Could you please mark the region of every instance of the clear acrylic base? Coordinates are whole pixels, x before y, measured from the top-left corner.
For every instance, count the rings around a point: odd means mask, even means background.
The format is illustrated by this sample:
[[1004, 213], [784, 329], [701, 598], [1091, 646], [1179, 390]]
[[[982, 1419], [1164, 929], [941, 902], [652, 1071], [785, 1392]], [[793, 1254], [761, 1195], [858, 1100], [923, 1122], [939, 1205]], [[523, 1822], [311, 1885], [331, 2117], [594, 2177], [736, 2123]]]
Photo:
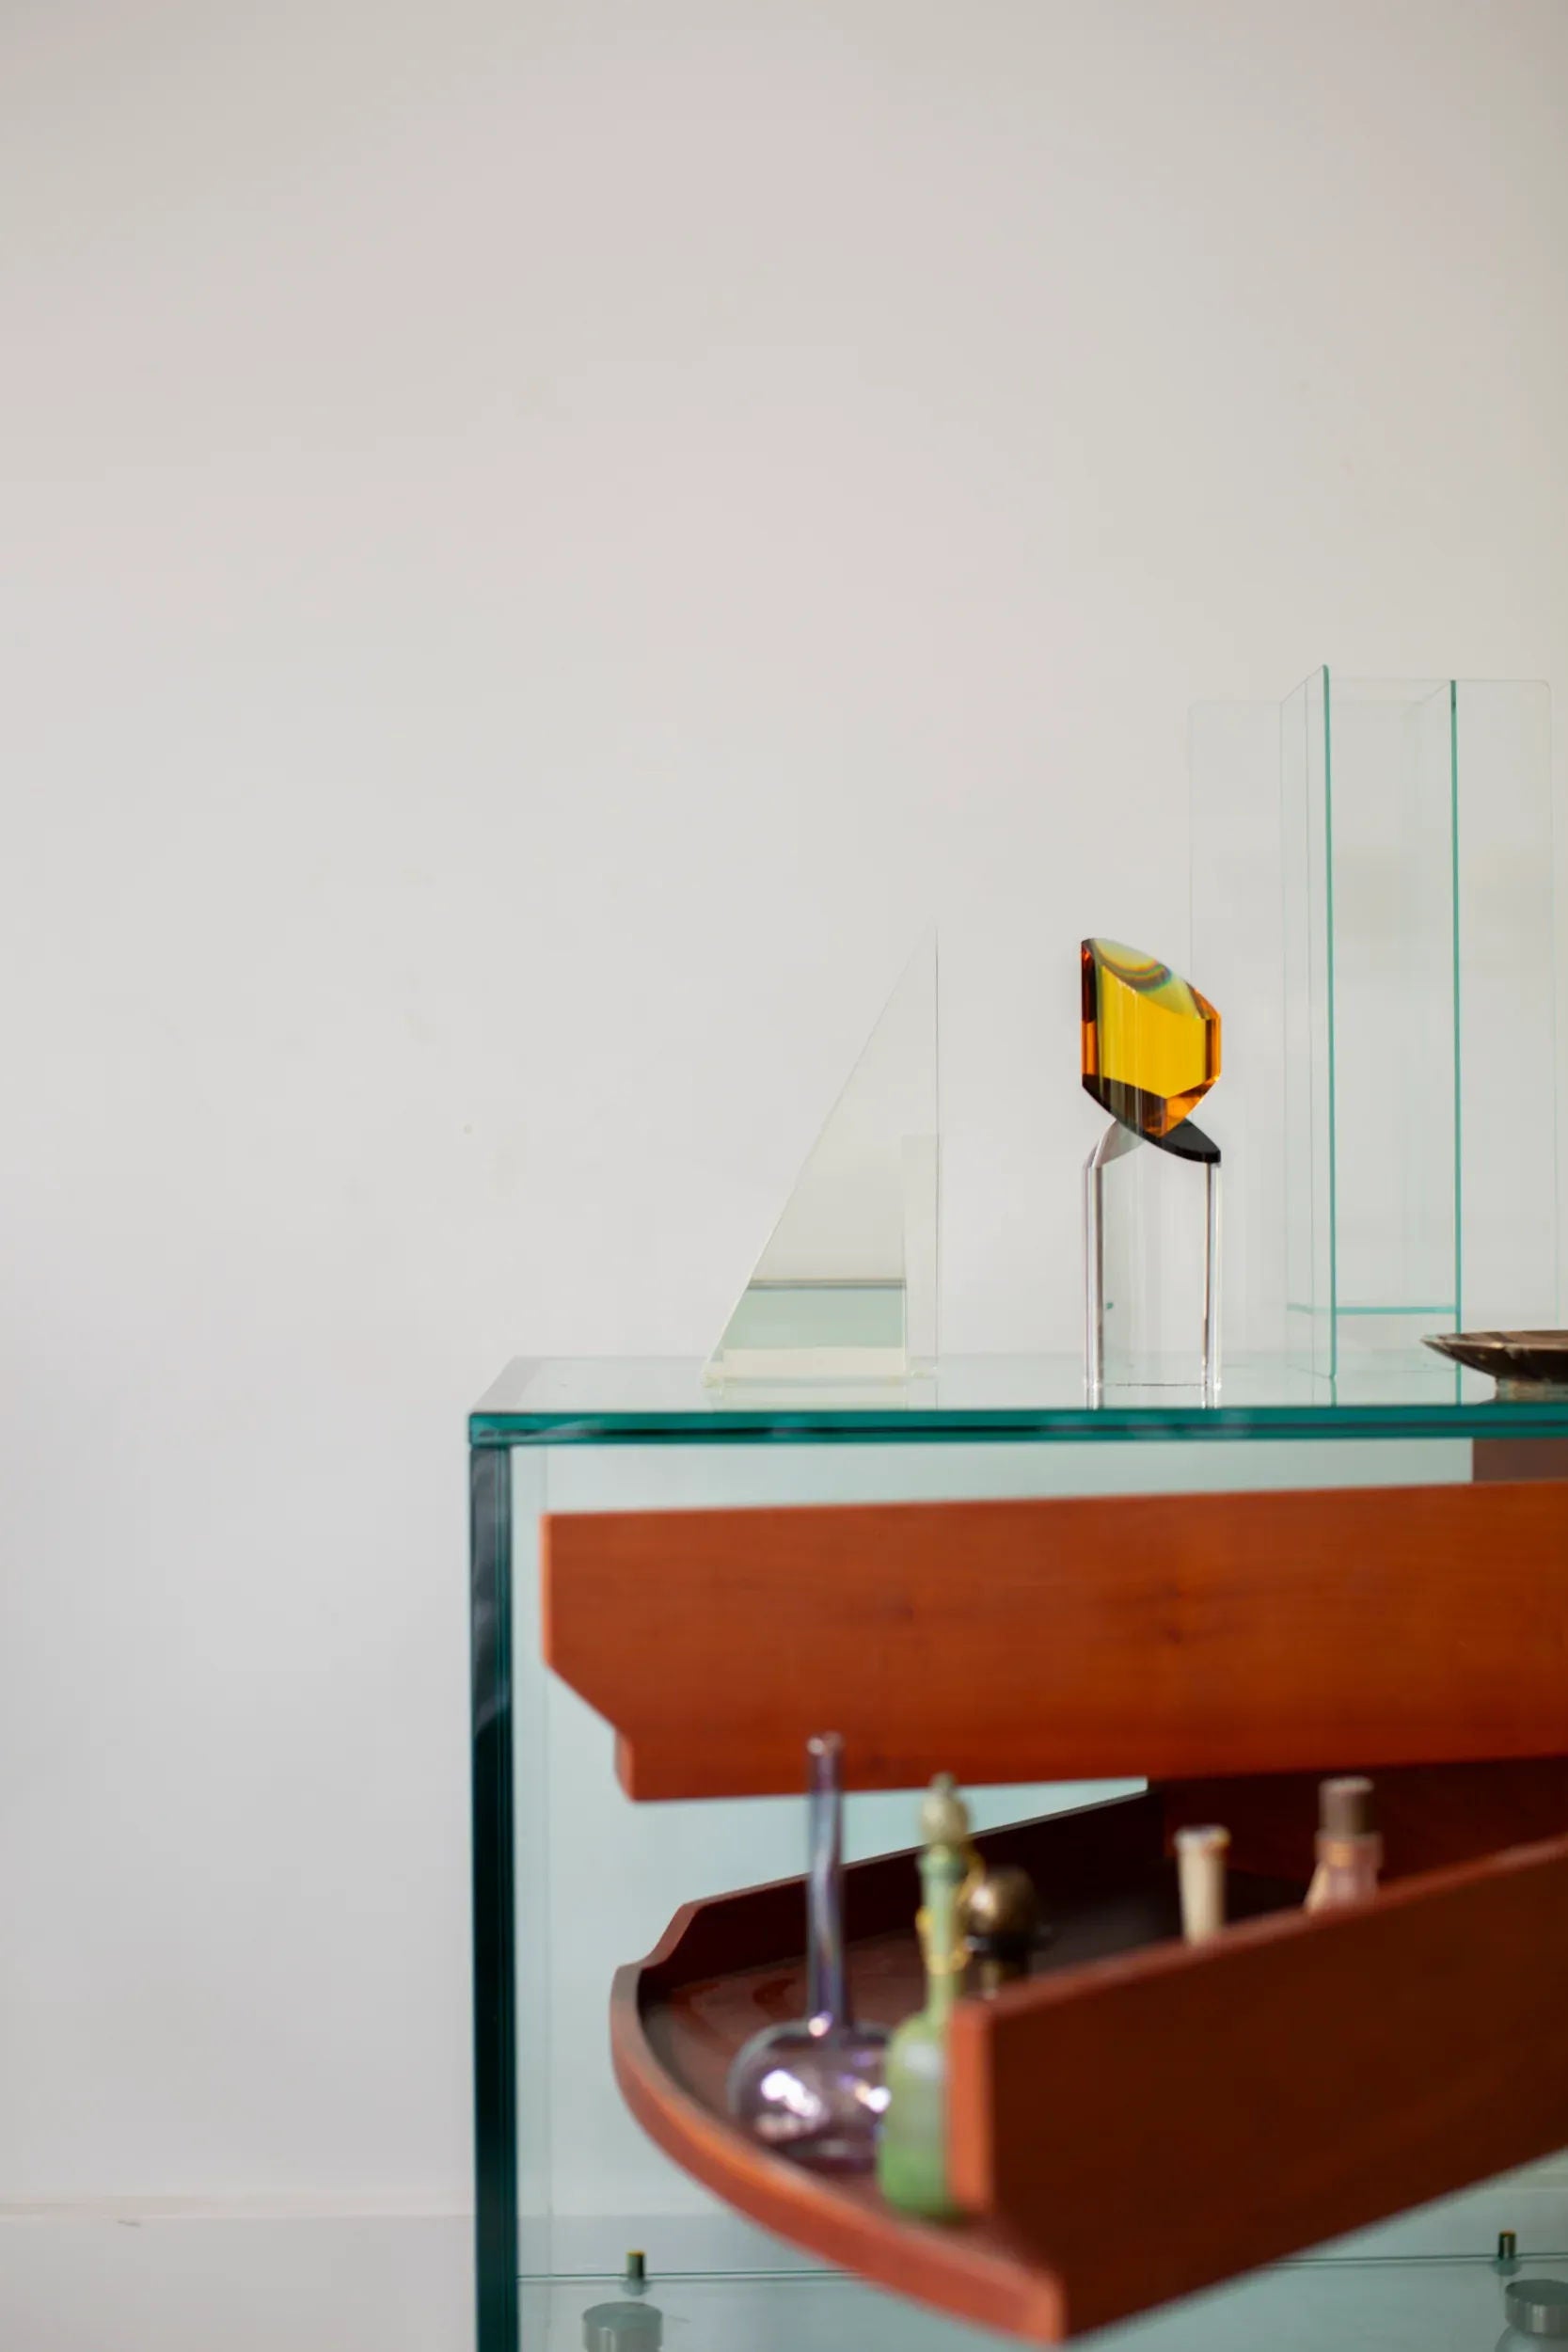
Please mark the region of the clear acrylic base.
[[1220, 1160], [1191, 1157], [1152, 1144], [1113, 1120], [1085, 1166], [1085, 1384], [1090, 1402], [1101, 1402], [1107, 1388], [1168, 1389], [1189, 1391], [1209, 1404], [1218, 1400]]

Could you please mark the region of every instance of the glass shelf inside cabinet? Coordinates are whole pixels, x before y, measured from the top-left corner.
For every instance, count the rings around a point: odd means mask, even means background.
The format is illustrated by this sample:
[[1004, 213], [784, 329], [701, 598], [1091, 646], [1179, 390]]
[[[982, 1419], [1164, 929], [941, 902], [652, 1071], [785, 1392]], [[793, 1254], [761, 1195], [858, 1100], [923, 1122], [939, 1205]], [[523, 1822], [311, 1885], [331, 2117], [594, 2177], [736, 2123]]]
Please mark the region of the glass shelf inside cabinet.
[[473, 1409], [470, 1440], [479, 1447], [785, 1442], [1104, 1441], [1568, 1437], [1568, 1394], [1500, 1400], [1491, 1380], [1414, 1349], [1344, 1364], [1333, 1378], [1266, 1361], [1228, 1368], [1217, 1405], [1179, 1389], [1117, 1390], [1097, 1406], [1085, 1401], [1082, 1363], [1076, 1355], [942, 1358], [931, 1375], [895, 1381], [704, 1388], [701, 1359], [515, 1359]]
[[[1309, 2258], [1276, 2267], [1093, 2336], [1096, 2352], [1254, 2352], [1262, 2345], [1308, 2349], [1353, 2344], [1370, 2352], [1491, 2352], [1505, 2323], [1505, 2290], [1513, 2278], [1568, 2278], [1568, 2257], [1528, 2254], [1509, 2272], [1486, 2258]], [[613, 2307], [646, 2319], [643, 2330], [625, 2319], [613, 2332], [617, 2344], [675, 2343], [688, 2352], [1003, 2352], [1020, 2341], [974, 2329], [834, 2273], [702, 2277], [687, 2274], [650, 2280], [642, 2305]], [[599, 2312], [622, 2291], [615, 2284], [576, 2280], [523, 2283], [522, 2339], [540, 2352], [578, 2352], [581, 2344], [610, 2340], [604, 2321], [584, 2326], [583, 2312]]]

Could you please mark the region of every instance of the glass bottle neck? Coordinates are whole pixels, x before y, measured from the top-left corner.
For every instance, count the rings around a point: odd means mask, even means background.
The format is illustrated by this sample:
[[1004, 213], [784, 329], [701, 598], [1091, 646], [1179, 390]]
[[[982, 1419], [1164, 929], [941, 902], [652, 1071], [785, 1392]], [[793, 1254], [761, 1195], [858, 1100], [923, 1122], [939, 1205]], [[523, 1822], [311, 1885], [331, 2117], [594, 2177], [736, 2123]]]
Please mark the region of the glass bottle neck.
[[922, 1858], [921, 1871], [925, 1899], [925, 1954], [927, 1992], [926, 2013], [939, 2026], [946, 2022], [959, 1989], [964, 1956], [958, 1937], [957, 1900], [963, 1871], [963, 1860], [953, 1849], [928, 1849]]
[[841, 1742], [834, 1735], [809, 1741], [810, 1774], [808, 1818], [807, 1931], [807, 2016], [815, 2030], [851, 2025], [844, 1941], [843, 1902]]

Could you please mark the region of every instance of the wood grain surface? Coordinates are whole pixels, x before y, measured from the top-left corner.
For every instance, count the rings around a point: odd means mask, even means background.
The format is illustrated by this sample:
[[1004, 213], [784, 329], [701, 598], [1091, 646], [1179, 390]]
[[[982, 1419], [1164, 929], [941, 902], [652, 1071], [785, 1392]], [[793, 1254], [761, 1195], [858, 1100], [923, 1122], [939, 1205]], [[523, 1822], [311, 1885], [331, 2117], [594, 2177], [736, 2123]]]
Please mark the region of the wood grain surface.
[[[611, 2002], [611, 2049], [622, 2094], [652, 2137], [687, 2169], [752, 2219], [819, 2256], [977, 2324], [1052, 2343], [1067, 2332], [1068, 2309], [1058, 2271], [997, 2215], [940, 2228], [891, 2211], [870, 2179], [824, 2180], [764, 2148], [728, 2120], [724, 2088], [732, 2058], [754, 2030], [801, 2014], [805, 1999], [803, 1888], [796, 1880], [687, 1906], [648, 1962], [618, 1973]], [[1144, 1796], [989, 1834], [977, 1842], [990, 1864], [1019, 1863], [1037, 1880], [1055, 1937], [1037, 1965], [1069, 1975], [1109, 1954], [1135, 1952], [1180, 1931], [1174, 1875], [1161, 1855], [1159, 1803]], [[918, 1885], [912, 1851], [854, 1867], [847, 1873], [849, 1975], [858, 2015], [892, 2026], [921, 2003], [924, 1979], [911, 1922]], [[1300, 1900], [1301, 1885], [1237, 1877], [1232, 1893], [1239, 1909], [1265, 1914]]]
[[1257, 1920], [1197, 1948], [1164, 1946], [958, 2006], [952, 2031], [950, 2151], [958, 2192], [1060, 2281], [1065, 2323], [1074, 2333], [1124, 2316], [1552, 2152], [1568, 2141], [1568, 2006], [1561, 1997], [1561, 1954], [1568, 1946], [1568, 1838], [1399, 1884], [1364, 1908]]
[[803, 1740], [820, 1729], [843, 1733], [849, 1786], [908, 1787], [946, 1767], [970, 1783], [1133, 1775], [1177, 1778], [1560, 1755], [1568, 1744], [1568, 1482], [1399, 1488], [550, 1517], [543, 1524], [544, 1647], [548, 1663], [617, 1729], [622, 1781], [634, 1796], [656, 1798], [778, 1792], [800, 1787]]

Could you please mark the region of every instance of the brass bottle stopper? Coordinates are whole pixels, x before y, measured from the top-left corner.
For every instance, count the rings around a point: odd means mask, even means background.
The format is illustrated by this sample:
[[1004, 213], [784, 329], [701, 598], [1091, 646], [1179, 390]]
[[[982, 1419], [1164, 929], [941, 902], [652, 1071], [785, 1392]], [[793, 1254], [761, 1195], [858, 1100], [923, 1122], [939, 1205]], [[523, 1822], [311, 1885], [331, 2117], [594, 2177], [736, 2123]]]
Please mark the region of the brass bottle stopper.
[[918, 1819], [925, 1850], [921, 1877], [927, 1878], [927, 1865], [934, 1858], [945, 1868], [948, 1855], [960, 1873], [954, 1889], [950, 1912], [950, 1936], [943, 1947], [934, 1933], [929, 1896], [917, 1914], [916, 1929], [926, 1967], [931, 1976], [955, 1977], [961, 1973], [965, 1955], [964, 1933], [970, 1900], [984, 1876], [984, 1867], [972, 1841], [968, 1807], [958, 1795], [953, 1774], [943, 1772], [934, 1776], [922, 1801]]
[[933, 1777], [920, 1803], [919, 1824], [925, 1845], [953, 1846], [967, 1850], [969, 1845], [970, 1824], [967, 1807], [958, 1793], [954, 1774], [941, 1772]]
[[1042, 1912], [1035, 1887], [1026, 1871], [1012, 1865], [984, 1871], [967, 1905], [967, 1939], [970, 1955], [975, 1965], [978, 1990], [989, 1998], [1004, 1985], [1028, 1975], [1031, 1957], [1039, 1936]]

